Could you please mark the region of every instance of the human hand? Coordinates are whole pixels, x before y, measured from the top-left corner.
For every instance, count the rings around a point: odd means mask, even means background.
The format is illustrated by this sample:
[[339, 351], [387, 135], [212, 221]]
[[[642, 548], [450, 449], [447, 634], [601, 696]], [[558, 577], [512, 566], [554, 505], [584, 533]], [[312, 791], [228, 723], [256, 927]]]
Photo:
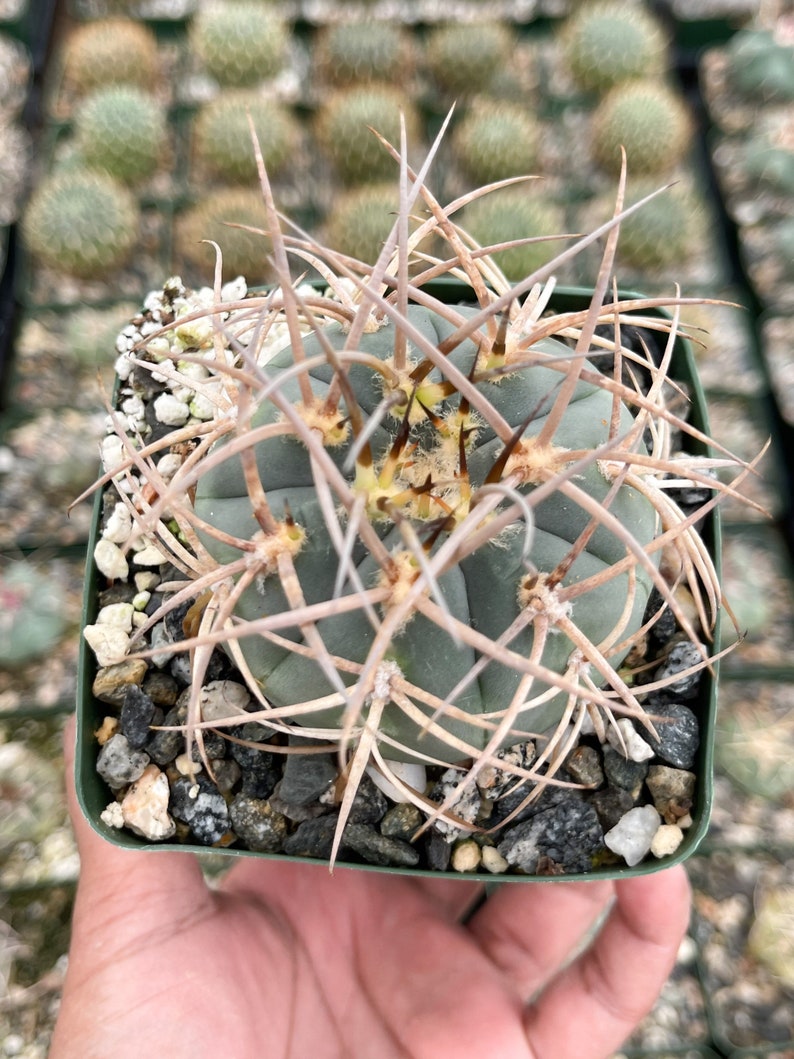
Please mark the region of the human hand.
[[[297, 863], [240, 858], [215, 891], [207, 886], [195, 857], [187, 853], [132, 852], [108, 844], [93, 832], [77, 808], [72, 777], [74, 728], [71, 722], [66, 737], [69, 805], [82, 862], [67, 975], [49, 1059], [129, 1059], [161, 1054], [178, 1059], [264, 1059], [448, 1059], [452, 1056], [504, 1059], [594, 1059], [611, 1055], [650, 1009], [671, 969], [689, 918], [689, 887], [681, 867], [613, 883], [606, 881], [505, 884], [468, 918], [483, 890], [476, 882], [391, 875]], [[611, 911], [593, 943], [571, 960], [606, 907]]]

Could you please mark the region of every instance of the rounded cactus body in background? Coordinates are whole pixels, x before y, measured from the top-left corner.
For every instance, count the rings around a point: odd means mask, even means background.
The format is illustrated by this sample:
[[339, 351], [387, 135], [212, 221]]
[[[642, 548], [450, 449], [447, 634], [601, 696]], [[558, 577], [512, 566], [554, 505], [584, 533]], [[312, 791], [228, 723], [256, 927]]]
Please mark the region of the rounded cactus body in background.
[[112, 84], [132, 84], [149, 89], [157, 82], [160, 73], [156, 36], [147, 26], [126, 18], [114, 17], [78, 25], [71, 33], [64, 44], [64, 80], [69, 89], [79, 95], [83, 95], [101, 86]]
[[163, 162], [167, 152], [167, 127], [165, 110], [148, 92], [136, 86], [123, 84], [106, 86], [97, 90], [83, 100], [75, 113], [75, 133], [80, 157], [87, 166], [104, 171], [127, 184], [134, 184], [152, 175]]
[[276, 178], [293, 160], [300, 141], [300, 127], [297, 120], [288, 108], [277, 101], [264, 98], [253, 90], [226, 90], [201, 108], [195, 120], [193, 145], [195, 160], [210, 176], [229, 183], [257, 183], [257, 165], [252, 143], [249, 114], [255, 130], [263, 158], [270, 174]]
[[393, 176], [395, 168], [393, 160], [372, 131], [373, 127], [391, 143], [399, 143], [401, 113], [404, 117], [409, 141], [416, 138], [420, 125], [416, 109], [409, 99], [399, 90], [388, 85], [374, 84], [340, 89], [328, 96], [318, 113], [316, 125], [318, 139], [324, 152], [331, 162], [338, 177], [346, 183], [377, 182]]
[[582, 4], [564, 23], [560, 36], [565, 67], [581, 87], [590, 91], [603, 92], [620, 83], [637, 77], [649, 77], [662, 72], [666, 65], [667, 37], [656, 18], [640, 4], [630, 0], [603, 0], [599, 2]]
[[593, 117], [593, 152], [597, 163], [610, 172], [619, 173], [621, 165], [621, 147], [625, 149], [628, 172], [638, 176], [669, 172], [680, 162], [690, 147], [692, 136], [692, 122], [685, 104], [676, 92], [662, 84], [649, 81], [632, 81], [611, 90], [595, 110]]
[[285, 60], [288, 37], [286, 25], [279, 15], [257, 0], [211, 0], [194, 15], [190, 31], [190, 46], [193, 53], [200, 59], [208, 73], [222, 86], [235, 87], [249, 86], [274, 77], [281, 69]]

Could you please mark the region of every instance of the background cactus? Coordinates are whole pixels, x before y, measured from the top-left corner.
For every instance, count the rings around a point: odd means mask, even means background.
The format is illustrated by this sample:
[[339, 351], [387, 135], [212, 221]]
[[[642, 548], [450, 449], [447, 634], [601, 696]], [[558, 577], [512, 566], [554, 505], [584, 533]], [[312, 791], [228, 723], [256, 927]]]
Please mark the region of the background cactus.
[[737, 33], [725, 48], [731, 86], [745, 97], [761, 102], [782, 104], [794, 101], [794, 49], [790, 42], [778, 41], [772, 33], [766, 30], [745, 29]]
[[486, 22], [445, 24], [436, 27], [429, 32], [425, 45], [424, 63], [443, 96], [461, 97], [487, 91], [502, 66], [509, 65], [514, 41], [512, 31], [502, 22]]
[[23, 235], [29, 251], [41, 263], [73, 276], [88, 279], [104, 277], [107, 272], [123, 265], [129, 258], [137, 242], [139, 231], [139, 214], [135, 202], [127, 189], [106, 174], [75, 168], [71, 168], [45, 179], [33, 193], [23, 219]]
[[341, 87], [356, 83], [376, 81], [405, 83], [413, 73], [414, 60], [412, 38], [404, 27], [391, 23], [379, 21], [346, 22], [325, 26], [317, 34], [314, 53], [314, 71], [323, 82]]
[[13, 562], [5, 562], [0, 569], [0, 668], [12, 669], [46, 655], [66, 633], [69, 623], [65, 611], [65, 600], [56, 580], [40, 571], [31, 561], [20, 560]]
[[[703, 208], [688, 187], [677, 184], [652, 200], [641, 210], [626, 219], [621, 226], [619, 247], [617, 254], [618, 263], [629, 265], [636, 269], [650, 270], [672, 266], [682, 269], [691, 256], [694, 248], [702, 243], [702, 223], [699, 219]], [[649, 180], [628, 182], [627, 202], [636, 202], [657, 189], [659, 183]]]
[[318, 141], [340, 179], [346, 183], [376, 182], [393, 176], [395, 163], [370, 129], [375, 128], [390, 142], [399, 144], [400, 114], [404, 115], [409, 140], [416, 139], [420, 125], [415, 105], [399, 90], [380, 83], [337, 90], [328, 96], [317, 115], [316, 130]]
[[193, 130], [193, 149], [195, 162], [203, 173], [222, 182], [252, 184], [257, 181], [257, 170], [249, 123], [249, 113], [253, 122], [263, 157], [271, 175], [277, 176], [293, 162], [300, 145], [301, 131], [298, 121], [287, 107], [274, 100], [265, 98], [253, 91], [244, 90], [226, 90], [201, 108], [195, 119]]
[[260, 194], [256, 189], [236, 188], [215, 188], [188, 209], [177, 216], [175, 223], [176, 270], [187, 269], [188, 273], [208, 283], [212, 278], [216, 252], [206, 241], [211, 240], [219, 244], [223, 254], [224, 274], [227, 279], [242, 273], [249, 276], [252, 282], [265, 283], [271, 273], [266, 258], [271, 246], [265, 236], [234, 225], [241, 225], [261, 230], [266, 228], [266, 217]]
[[210, 0], [198, 10], [191, 23], [189, 41], [191, 51], [201, 62], [206, 70], [220, 85], [230, 87], [244, 87], [272, 78], [280, 71], [285, 61], [288, 38], [286, 24], [277, 13], [256, 0]]
[[392, 183], [366, 185], [350, 189], [337, 196], [325, 221], [325, 242], [331, 248], [362, 261], [375, 261], [392, 227], [399, 200], [397, 187]]
[[637, 0], [601, 0], [601, 2], [583, 3], [564, 21], [560, 36], [562, 57], [566, 68], [583, 89], [601, 93], [626, 80], [660, 74], [666, 67], [667, 38], [660, 23]]
[[64, 44], [64, 80], [70, 90], [78, 95], [83, 95], [101, 86], [112, 84], [133, 84], [148, 90], [159, 80], [159, 64], [156, 36], [147, 26], [129, 19], [118, 17], [88, 22], [73, 29]]
[[473, 102], [455, 129], [451, 142], [455, 157], [467, 177], [477, 185], [512, 176], [530, 174], [536, 163], [540, 130], [538, 124], [525, 106], [495, 100], [479, 99]]
[[104, 171], [127, 184], [135, 184], [149, 177], [167, 162], [169, 150], [167, 122], [164, 107], [146, 91], [135, 85], [107, 85], [85, 97], [75, 111], [74, 128], [78, 154], [86, 166]]
[[628, 173], [636, 175], [668, 173], [680, 162], [689, 148], [692, 137], [692, 122], [684, 102], [674, 90], [660, 83], [638, 80], [613, 88], [599, 104], [593, 115], [593, 153], [598, 164], [611, 173], [619, 173], [621, 164], [621, 145], [626, 149]]
[[558, 236], [564, 228], [564, 214], [562, 208], [547, 196], [524, 184], [491, 193], [476, 200], [464, 208], [461, 215], [461, 224], [472, 237], [483, 246], [527, 238], [544, 240], [493, 252], [492, 256], [509, 280], [517, 280], [531, 273], [555, 256], [561, 249], [559, 242], [548, 242], [548, 237]]

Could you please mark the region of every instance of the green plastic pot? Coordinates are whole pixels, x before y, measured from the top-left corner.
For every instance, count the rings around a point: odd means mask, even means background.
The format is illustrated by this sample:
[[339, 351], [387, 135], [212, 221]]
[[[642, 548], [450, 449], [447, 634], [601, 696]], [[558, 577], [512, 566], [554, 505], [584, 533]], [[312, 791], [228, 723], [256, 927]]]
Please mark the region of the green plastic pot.
[[[577, 881], [600, 878], [617, 879], [653, 873], [684, 861], [694, 853], [707, 832], [713, 796], [713, 766], [719, 660], [703, 671], [697, 699], [689, 704], [700, 721], [700, 744], [694, 767], [697, 779], [691, 826], [684, 832], [684, 840], [673, 855], [657, 860], [646, 860], [637, 865], [600, 867], [588, 872], [549, 876], [510, 874], [444, 872], [414, 868], [384, 867], [337, 858], [336, 867], [427, 877], [475, 880], [493, 884], [506, 882]], [[112, 828], [101, 820], [102, 813], [114, 796], [95, 770], [99, 747], [94, 736], [108, 708], [93, 697], [92, 686], [97, 670], [95, 657], [85, 641], [81, 639], [77, 691], [76, 788], [81, 809], [93, 829], [112, 844], [126, 848], [150, 851], [162, 850], [198, 853], [216, 852], [233, 857], [245, 856], [307, 863], [306, 857], [264, 853], [231, 847], [208, 847], [199, 843], [172, 842], [153, 843], [129, 831]], [[688, 388], [690, 397], [690, 422], [706, 436], [709, 431], [706, 402], [689, 341], [677, 337], [670, 374]], [[96, 497], [88, 553], [83, 610], [83, 625], [92, 624], [98, 609], [98, 574], [90, 559], [99, 533], [102, 498], [101, 492]], [[581, 288], [558, 288], [551, 299], [550, 308], [556, 312], [582, 311], [589, 304], [592, 292]], [[721, 571], [721, 531], [718, 506], [707, 515], [701, 533], [719, 575]], [[471, 295], [468, 287], [453, 280], [439, 280], [425, 285], [427, 292], [450, 303], [461, 302]], [[693, 439], [688, 445], [691, 452], [703, 453], [705, 447]], [[643, 310], [663, 318], [669, 316], [663, 309]], [[713, 642], [720, 643], [719, 614]], [[622, 291], [620, 298], [638, 298], [637, 294]]]

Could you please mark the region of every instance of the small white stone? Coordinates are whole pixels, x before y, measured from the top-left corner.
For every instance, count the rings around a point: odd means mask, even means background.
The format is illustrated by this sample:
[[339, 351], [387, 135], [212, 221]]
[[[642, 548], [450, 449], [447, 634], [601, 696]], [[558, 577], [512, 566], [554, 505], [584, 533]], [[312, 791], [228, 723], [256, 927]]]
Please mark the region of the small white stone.
[[676, 825], [663, 824], [658, 829], [653, 838], [650, 848], [651, 853], [656, 857], [660, 858], [672, 855], [679, 847], [684, 837], [681, 828]]
[[144, 627], [149, 620], [149, 616], [143, 611], [134, 610], [132, 622], [133, 629], [137, 630]]
[[170, 651], [160, 651], [156, 650], [172, 643], [165, 626], [165, 622], [161, 622], [152, 628], [150, 636], [150, 646], [155, 653], [151, 656], [152, 663], [157, 669], [162, 669], [169, 664], [175, 655]]
[[200, 763], [193, 761], [190, 755], [184, 753], [177, 756], [174, 760], [174, 766], [181, 775], [186, 776], [190, 776], [193, 780], [197, 774], [202, 771], [202, 766]]
[[157, 465], [158, 473], [166, 480], [170, 480], [182, 465], [183, 459], [178, 453], [167, 453], [162, 456]]
[[486, 845], [482, 849], [482, 867], [486, 870], [493, 874], [504, 874], [508, 869], [509, 865], [507, 861], [499, 852], [495, 846]]
[[153, 841], [166, 840], [174, 835], [176, 828], [173, 820], [168, 813], [169, 787], [167, 776], [154, 765], [149, 765], [138, 780], [130, 787], [121, 804], [124, 822], [133, 832]]
[[148, 544], [133, 554], [133, 564], [140, 566], [158, 566], [165, 562], [166, 558], [158, 549], [154, 544]]
[[97, 568], [108, 580], [126, 580], [129, 573], [129, 566], [126, 558], [120, 548], [110, 540], [100, 539], [97, 543], [94, 550], [94, 561]]
[[229, 680], [219, 680], [210, 682], [202, 688], [200, 702], [201, 715], [203, 720], [214, 721], [245, 713], [251, 697], [246, 687], [238, 682]]
[[160, 576], [156, 571], [144, 570], [135, 573], [133, 579], [135, 585], [139, 592], [152, 591], [160, 584]]
[[620, 734], [611, 726], [607, 730], [607, 740], [612, 747], [620, 753], [625, 755], [630, 760], [637, 762], [648, 760], [654, 756], [653, 748], [639, 735], [629, 718], [622, 718], [617, 721], [617, 727]]
[[94, 652], [99, 666], [103, 668], [123, 661], [129, 651], [130, 637], [123, 629], [110, 625], [86, 625], [83, 630], [83, 636]]
[[629, 810], [610, 831], [605, 834], [604, 840], [608, 848], [623, 858], [628, 866], [639, 864], [649, 851], [655, 835], [660, 825], [660, 817], [654, 806], [646, 805]]
[[129, 603], [118, 603], [114, 604], [109, 604], [99, 610], [96, 620], [96, 624], [101, 625], [110, 625], [121, 629], [128, 633], [132, 632], [133, 605]]
[[465, 840], [456, 845], [452, 852], [451, 859], [451, 865], [454, 871], [463, 873], [476, 871], [481, 862], [481, 850], [477, 843], [473, 840]]
[[[406, 786], [422, 794], [425, 790], [427, 781], [425, 766], [418, 763], [412, 763], [396, 761], [386, 761], [390, 771], [401, 782]], [[378, 770], [369, 765], [366, 771], [377, 787], [392, 801], [396, 803], [406, 802], [406, 798], [399, 788]]]
[[123, 828], [124, 824], [124, 817], [122, 808], [120, 802], [114, 801], [107, 805], [100, 815], [101, 821], [107, 826], [117, 829]]
[[184, 425], [188, 418], [190, 413], [187, 403], [179, 400], [169, 393], [162, 393], [154, 401], [155, 414], [158, 421], [166, 425], [179, 426]]
[[196, 394], [189, 404], [189, 409], [192, 416], [201, 421], [209, 421], [213, 419], [215, 413], [216, 407], [214, 403], [206, 397], [200, 394]]
[[133, 597], [132, 606], [136, 612], [140, 612], [144, 611], [151, 598], [151, 591], [144, 590], [139, 592]]
[[[247, 282], [243, 276], [237, 276], [235, 279], [228, 281], [222, 286], [221, 293], [222, 302], [243, 300], [247, 293]], [[312, 293], [316, 293], [313, 288], [309, 288]]]
[[114, 473], [125, 460], [125, 454], [123, 444], [120, 437], [114, 434], [105, 437], [101, 443], [101, 459], [103, 470], [107, 473]]
[[129, 539], [132, 531], [132, 514], [124, 503], [119, 502], [115, 506], [102, 533], [102, 538], [118, 545], [123, 544]]

